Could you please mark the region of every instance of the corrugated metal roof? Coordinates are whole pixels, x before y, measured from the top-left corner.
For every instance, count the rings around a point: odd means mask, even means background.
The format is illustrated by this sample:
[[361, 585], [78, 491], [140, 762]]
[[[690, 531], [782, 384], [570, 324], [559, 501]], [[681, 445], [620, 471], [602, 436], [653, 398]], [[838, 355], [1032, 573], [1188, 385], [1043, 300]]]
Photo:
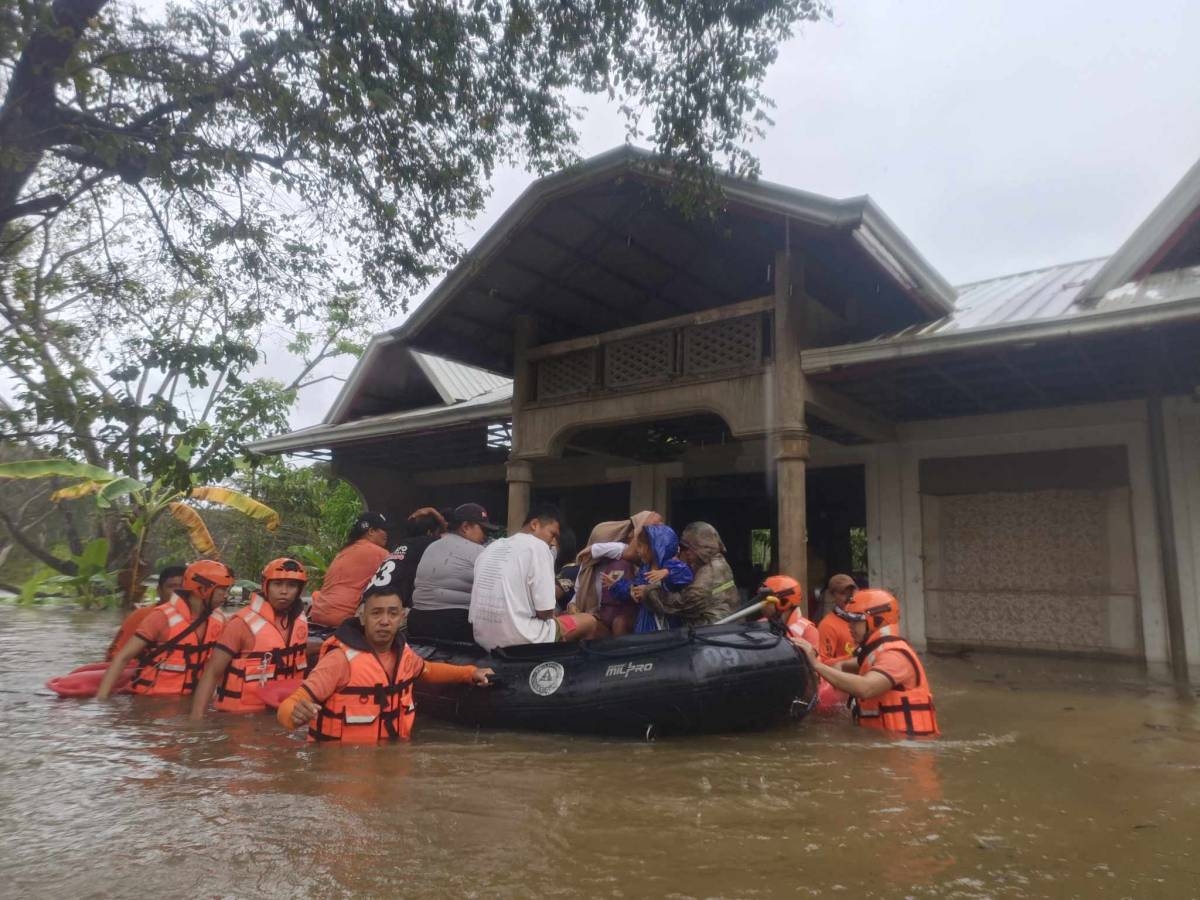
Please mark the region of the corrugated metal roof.
[[495, 389], [511, 385], [511, 379], [496, 374], [488, 371], [435, 356], [411, 349], [412, 355], [447, 405], [472, 399]]
[[1066, 335], [1081, 335], [1200, 318], [1200, 265], [1158, 273], [1109, 291], [1097, 302], [1082, 302], [1089, 271], [1095, 272], [1104, 260], [1094, 260], [963, 286], [962, 307], [949, 317], [860, 343], [803, 350], [802, 365], [810, 376], [889, 359], [907, 358]]
[[1075, 304], [1082, 290], [1105, 262], [1105, 257], [1049, 267], [962, 285], [957, 288], [958, 295], [953, 312], [932, 322], [913, 326], [900, 332], [882, 336], [878, 340], [889, 340], [900, 337], [911, 338], [1024, 322], [1064, 317], [1080, 310]]
[[366, 417], [341, 424], [322, 424], [254, 442], [248, 446], [256, 453], [285, 453], [314, 448], [327, 448], [370, 438], [402, 434], [481, 421], [503, 420], [511, 415], [511, 383], [506, 380], [505, 384], [455, 405], [432, 406]]

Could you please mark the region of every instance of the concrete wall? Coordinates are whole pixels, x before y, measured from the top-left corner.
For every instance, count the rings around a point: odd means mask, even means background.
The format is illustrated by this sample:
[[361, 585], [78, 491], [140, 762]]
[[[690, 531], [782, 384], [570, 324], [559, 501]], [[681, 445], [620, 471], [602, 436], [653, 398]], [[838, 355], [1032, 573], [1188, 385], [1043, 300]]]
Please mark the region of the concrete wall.
[[1167, 398], [1164, 404], [1164, 414], [1169, 476], [1172, 486], [1172, 506], [1188, 658], [1194, 683], [1200, 680], [1200, 403], [1189, 397]]
[[[862, 459], [867, 462], [871, 583], [898, 589], [903, 602], [906, 632], [916, 645], [923, 645], [927, 637], [928, 588], [925, 554], [924, 515], [919, 474], [922, 459], [971, 457], [1090, 447], [1122, 447], [1129, 470], [1128, 503], [1139, 622], [1146, 661], [1164, 671], [1170, 654], [1166, 630], [1162, 571], [1151, 486], [1145, 405], [1139, 401], [1116, 403], [912, 423], [899, 427], [897, 443], [866, 448], [839, 448], [826, 444], [814, 445], [814, 459], [829, 463]], [[1120, 537], [1120, 525], [1112, 525], [1113, 540]], [[1193, 520], [1195, 533], [1200, 532], [1200, 523]]]

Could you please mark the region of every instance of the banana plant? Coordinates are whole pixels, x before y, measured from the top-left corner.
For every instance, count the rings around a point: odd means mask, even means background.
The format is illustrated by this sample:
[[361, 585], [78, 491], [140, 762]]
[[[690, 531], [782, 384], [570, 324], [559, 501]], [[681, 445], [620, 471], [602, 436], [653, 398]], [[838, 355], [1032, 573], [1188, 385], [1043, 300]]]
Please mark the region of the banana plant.
[[147, 483], [91, 465], [63, 459], [44, 459], [0, 463], [0, 478], [35, 479], [56, 477], [74, 482], [55, 491], [50, 498], [52, 502], [91, 497], [99, 509], [118, 514], [136, 538], [130, 561], [129, 595], [131, 599], [140, 581], [143, 549], [151, 528], [165, 513], [183, 527], [192, 546], [199, 555], [216, 559], [220, 555], [210, 532], [199, 512], [192, 504], [198, 501], [226, 506], [262, 523], [268, 532], [276, 530], [281, 522], [277, 511], [242, 493], [222, 486], [194, 486], [181, 490], [163, 478]]

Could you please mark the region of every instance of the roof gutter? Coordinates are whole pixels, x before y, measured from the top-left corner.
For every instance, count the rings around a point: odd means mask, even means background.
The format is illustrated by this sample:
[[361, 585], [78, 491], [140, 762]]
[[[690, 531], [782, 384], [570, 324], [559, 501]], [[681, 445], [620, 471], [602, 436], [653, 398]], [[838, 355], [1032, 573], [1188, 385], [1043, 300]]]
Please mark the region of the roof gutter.
[[1083, 314], [1042, 322], [1029, 322], [958, 332], [901, 338], [802, 351], [801, 364], [805, 375], [819, 375], [865, 365], [907, 360], [991, 347], [1091, 336], [1164, 324], [1200, 320], [1200, 297], [1194, 296], [1150, 307], [1142, 306]]
[[485, 404], [432, 410], [427, 415], [404, 417], [391, 414], [367, 418], [340, 425], [321, 425], [253, 442], [247, 446], [252, 452], [268, 455], [315, 449], [329, 449], [366, 440], [431, 431], [511, 415], [511, 396]]

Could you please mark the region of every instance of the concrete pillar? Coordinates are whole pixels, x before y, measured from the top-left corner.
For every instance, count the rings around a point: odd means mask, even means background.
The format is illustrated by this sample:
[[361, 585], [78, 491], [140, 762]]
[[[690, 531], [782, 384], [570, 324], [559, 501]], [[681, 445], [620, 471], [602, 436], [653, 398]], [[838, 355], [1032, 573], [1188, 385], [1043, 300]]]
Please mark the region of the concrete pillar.
[[791, 252], [785, 227], [785, 244], [775, 255], [773, 353], [770, 415], [768, 416], [769, 442], [774, 462], [778, 528], [778, 572], [794, 577], [807, 591], [812, 587], [807, 580], [806, 473], [809, 454], [809, 436], [805, 421], [806, 386], [800, 359], [804, 328], [803, 272], [798, 257]]
[[526, 402], [533, 398], [534, 372], [533, 367], [527, 360], [527, 352], [534, 342], [536, 324], [531, 316], [520, 315], [515, 318], [513, 370], [514, 375], [512, 409], [512, 442], [506, 472], [508, 488], [507, 530], [509, 534], [514, 534], [521, 529], [522, 523], [530, 508], [533, 476], [531, 462], [520, 458], [524, 428], [522, 415]]
[[809, 457], [809, 437], [805, 431], [781, 433], [777, 438], [775, 455], [776, 469], [776, 496], [778, 520], [779, 573], [790, 575], [808, 590], [807, 574], [806, 479], [807, 462]]
[[533, 476], [531, 464], [527, 461], [515, 460], [509, 462], [506, 467], [506, 478], [508, 486], [507, 529], [510, 535], [520, 531], [524, 519], [530, 508]]
[[644, 509], [652, 509], [654, 501], [654, 465], [643, 465], [636, 468], [630, 476], [630, 514], [632, 515]]

